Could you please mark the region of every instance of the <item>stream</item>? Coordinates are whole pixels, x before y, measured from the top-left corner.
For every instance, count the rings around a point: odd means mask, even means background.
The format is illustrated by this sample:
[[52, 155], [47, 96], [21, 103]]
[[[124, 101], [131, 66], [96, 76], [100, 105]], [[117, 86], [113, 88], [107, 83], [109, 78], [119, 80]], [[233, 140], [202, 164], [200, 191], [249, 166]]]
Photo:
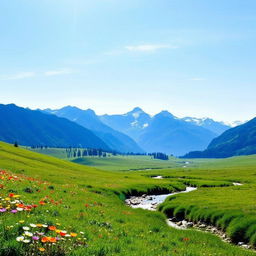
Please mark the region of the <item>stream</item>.
[[167, 194], [157, 195], [142, 195], [141, 197], [137, 197], [133, 196], [128, 199], [125, 200], [125, 203], [131, 207], [134, 208], [140, 208], [148, 210], [156, 210], [158, 205], [164, 202], [167, 197], [178, 194], [182, 193], [186, 193], [191, 192], [195, 190], [197, 190], [197, 188], [193, 187], [186, 187], [186, 190], [184, 191], [176, 192]]
[[[133, 196], [125, 200], [125, 203], [129, 206], [133, 208], [139, 208], [147, 210], [155, 211], [157, 210], [157, 206], [164, 202], [167, 197], [183, 193], [188, 193], [197, 190], [197, 188], [195, 187], [186, 187], [186, 190], [167, 194], [157, 195], [147, 195], [145, 194], [141, 196]], [[175, 217], [173, 218], [165, 220], [167, 224], [171, 227], [178, 229], [196, 228], [198, 230], [209, 232], [214, 234], [220, 237], [223, 241], [231, 243], [231, 240], [227, 237], [225, 233], [217, 229], [216, 227], [199, 222], [195, 224], [196, 223], [186, 221], [186, 220], [181, 221], [177, 221]], [[252, 247], [242, 242], [239, 242], [238, 245], [246, 249], [250, 249]], [[237, 182], [233, 182], [234, 187], [235, 186], [242, 186], [243, 184]], [[163, 179], [163, 177], [161, 176], [152, 177], [152, 178], [157, 179]]]

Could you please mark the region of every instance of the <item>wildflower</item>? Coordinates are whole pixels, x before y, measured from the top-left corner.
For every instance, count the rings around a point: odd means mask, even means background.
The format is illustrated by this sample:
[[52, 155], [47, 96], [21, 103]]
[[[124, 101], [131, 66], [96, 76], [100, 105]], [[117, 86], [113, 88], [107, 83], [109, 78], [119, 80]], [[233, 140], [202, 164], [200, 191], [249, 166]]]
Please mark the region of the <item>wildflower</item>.
[[49, 226], [48, 229], [52, 231], [56, 230], [56, 227], [54, 226]]
[[41, 240], [42, 243], [44, 243], [48, 242], [48, 238], [47, 237], [43, 237]]
[[11, 213], [17, 213], [19, 211], [15, 210], [11, 210]]
[[17, 211], [23, 211], [23, 208], [17, 207], [17, 209], [16, 207]]
[[1, 207], [0, 212], [2, 212], [2, 213], [7, 211], [7, 209], [6, 208], [2, 208]]
[[26, 239], [22, 241], [24, 242], [22, 243], [30, 243], [32, 241], [28, 239]]
[[77, 234], [72, 232], [71, 234], [70, 232], [71, 237], [76, 237], [77, 235]]
[[20, 220], [19, 223], [21, 223], [21, 224], [25, 222], [24, 220]]
[[45, 250], [46, 249], [41, 247], [38, 249], [40, 252], [44, 252]]
[[56, 243], [57, 241], [55, 237], [52, 237], [48, 240], [52, 243]]
[[36, 224], [36, 226], [40, 228], [41, 227], [44, 225], [40, 224]]
[[24, 236], [20, 236], [16, 238], [16, 241], [21, 242], [24, 240]]
[[10, 199], [12, 196], [13, 198], [15, 194], [14, 193], [10, 193], [9, 195]]
[[65, 231], [61, 231], [59, 234], [62, 236], [66, 236], [67, 232]]
[[38, 236], [34, 236], [33, 235], [32, 240], [37, 241], [40, 239]]
[[27, 231], [31, 229], [30, 228], [26, 226], [25, 227], [24, 225], [23, 230]]
[[30, 224], [30, 227], [34, 228], [38, 226], [35, 224]]
[[27, 236], [32, 237], [33, 235], [33, 233], [26, 231], [23, 233]]

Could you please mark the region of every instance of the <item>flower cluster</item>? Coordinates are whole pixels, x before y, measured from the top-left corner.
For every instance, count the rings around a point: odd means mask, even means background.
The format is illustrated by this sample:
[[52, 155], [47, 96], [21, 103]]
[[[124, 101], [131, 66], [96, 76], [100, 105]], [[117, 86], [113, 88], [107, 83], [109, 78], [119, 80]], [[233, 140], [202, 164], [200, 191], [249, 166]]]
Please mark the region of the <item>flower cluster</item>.
[[11, 193], [6, 197], [0, 197], [0, 213], [6, 213], [4, 212], [14, 213], [14, 214], [18, 212], [26, 211], [28, 212], [37, 207], [37, 205], [27, 205], [23, 203], [24, 202], [20, 200], [20, 195], [17, 195], [13, 193]]
[[72, 232], [68, 232], [65, 230], [59, 229], [60, 224], [56, 225], [56, 226], [44, 224], [32, 224], [32, 223], [27, 226], [22, 226], [21, 230], [21, 234], [15, 240], [24, 244], [29, 244], [29, 248], [41, 252], [49, 251], [57, 248], [56, 245], [63, 244], [61, 245], [66, 246], [72, 243], [72, 247], [77, 246], [86, 246], [85, 238], [83, 232], [77, 233]]

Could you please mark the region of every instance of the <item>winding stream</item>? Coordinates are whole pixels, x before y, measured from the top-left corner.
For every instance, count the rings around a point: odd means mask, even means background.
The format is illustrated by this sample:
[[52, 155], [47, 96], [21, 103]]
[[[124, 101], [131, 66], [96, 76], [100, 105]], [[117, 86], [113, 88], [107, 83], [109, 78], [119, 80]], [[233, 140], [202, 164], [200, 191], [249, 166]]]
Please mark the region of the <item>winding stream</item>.
[[[157, 195], [146, 195], [146, 194], [139, 197], [133, 196], [125, 200], [125, 203], [129, 206], [133, 208], [139, 208], [148, 210], [155, 211], [157, 210], [157, 206], [164, 202], [167, 197], [183, 193], [188, 193], [197, 190], [197, 188], [195, 187], [186, 187], [186, 190], [167, 194]], [[208, 226], [204, 224], [195, 224], [191, 222], [189, 222], [185, 220], [179, 222], [175, 221], [171, 221], [176, 218], [172, 218], [174, 219], [168, 219], [167, 218], [166, 223], [170, 226], [177, 229], [185, 229], [193, 227], [198, 229], [199, 230], [203, 231], [207, 231], [217, 235], [224, 241], [227, 242], [231, 242], [229, 238], [227, 238], [226, 234], [219, 230], [213, 226]], [[245, 244], [241, 242], [237, 244], [239, 245], [246, 249], [251, 249], [250, 245]], [[243, 184], [237, 182], [233, 182], [234, 187], [235, 186], [242, 186]], [[161, 176], [155, 176], [154, 179], [163, 179], [163, 177]]]
[[195, 187], [186, 187], [186, 190], [184, 191], [176, 192], [167, 194], [157, 195], [143, 195], [140, 197], [134, 197], [136, 196], [130, 197], [131, 198], [125, 200], [126, 204], [133, 208], [140, 208], [148, 210], [156, 210], [158, 205], [164, 202], [167, 197], [178, 194], [183, 193], [188, 193], [198, 189]]

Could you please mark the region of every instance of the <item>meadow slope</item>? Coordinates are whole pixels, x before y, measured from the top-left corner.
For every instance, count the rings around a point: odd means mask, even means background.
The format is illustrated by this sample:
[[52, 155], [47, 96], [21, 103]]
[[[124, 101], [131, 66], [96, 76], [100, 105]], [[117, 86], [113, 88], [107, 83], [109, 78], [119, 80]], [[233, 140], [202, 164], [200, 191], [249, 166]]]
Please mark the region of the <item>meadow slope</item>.
[[[183, 170], [165, 170], [157, 171], [158, 174], [172, 177], [162, 180], [155, 180], [150, 177], [154, 171], [134, 172], [119, 172], [104, 171], [32, 152], [0, 142], [0, 169], [6, 171], [1, 171], [1, 195], [3, 203], [12, 201], [15, 196], [23, 201], [21, 205], [17, 206], [18, 212], [0, 212], [1, 220], [0, 255], [63, 255], [93, 255], [97, 256], [110, 255], [134, 256], [159, 255], [167, 256], [176, 255], [192, 256], [197, 255], [227, 255], [240, 256], [255, 255], [255, 253], [223, 242], [216, 236], [209, 234], [192, 230], [183, 231], [170, 228], [165, 224], [165, 215], [160, 212], [150, 212], [139, 209], [132, 209], [125, 205], [123, 201], [128, 194], [159, 193], [185, 189], [185, 185], [190, 179], [203, 185], [208, 185], [216, 181], [215, 185], [228, 185], [230, 179], [218, 175], [217, 170], [211, 179], [202, 171], [187, 173]], [[41, 232], [30, 238], [31, 233], [35, 234], [35, 229], [44, 229], [44, 238]], [[28, 239], [18, 242], [16, 237], [22, 237], [25, 231]], [[193, 197], [198, 193], [202, 193], [203, 189], [185, 196]], [[39, 236], [38, 242], [27, 242]], [[250, 174], [243, 181], [251, 181]], [[27, 209], [30, 205], [32, 209], [19, 211], [20, 208]], [[54, 237], [61, 238], [56, 242]], [[234, 175], [234, 179], [238, 180], [238, 176]], [[202, 200], [198, 200], [199, 207]]]

